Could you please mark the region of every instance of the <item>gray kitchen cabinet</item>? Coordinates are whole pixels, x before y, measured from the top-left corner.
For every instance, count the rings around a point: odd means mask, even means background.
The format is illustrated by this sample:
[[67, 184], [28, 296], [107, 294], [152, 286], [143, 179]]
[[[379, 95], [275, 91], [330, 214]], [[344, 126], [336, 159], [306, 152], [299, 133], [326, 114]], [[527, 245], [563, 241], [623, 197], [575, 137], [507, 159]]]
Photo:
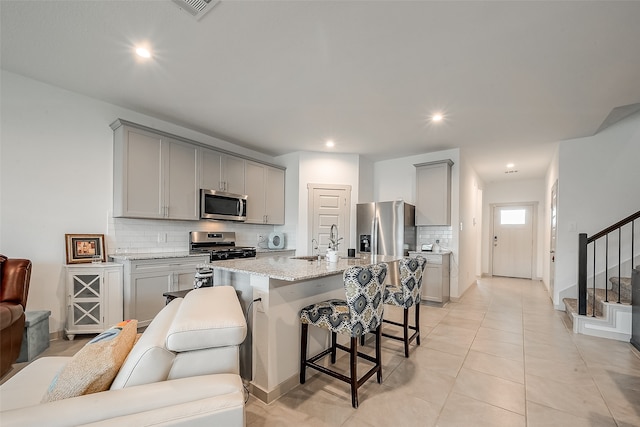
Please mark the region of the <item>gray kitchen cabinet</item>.
[[202, 148], [201, 153], [202, 164], [201, 162], [202, 178], [200, 188], [223, 191], [238, 194], [245, 194], [245, 160], [241, 158], [223, 153], [214, 150]]
[[114, 263], [102, 263], [100, 264], [86, 264], [66, 265], [67, 303], [67, 316], [65, 330], [65, 334], [69, 340], [73, 340], [76, 334], [100, 333], [123, 320], [123, 274], [122, 265]]
[[416, 210], [415, 214], [417, 226], [434, 225], [451, 225], [451, 169], [453, 162], [448, 159], [447, 160], [417, 164], [413, 165], [416, 167]]
[[208, 255], [193, 257], [168, 258], [152, 259], [127, 259], [115, 260], [124, 265], [124, 290], [123, 294], [124, 318], [137, 319], [139, 327], [147, 326], [165, 304], [164, 292], [192, 289], [197, 265], [209, 262]]
[[114, 217], [198, 220], [198, 179], [199, 175], [198, 162], [198, 147], [174, 140], [163, 134], [141, 129], [117, 121], [111, 126], [114, 130]]
[[415, 252], [409, 252], [410, 257], [415, 257], [418, 255], [423, 256], [426, 260], [425, 270], [423, 275], [421, 300], [441, 303], [445, 303], [449, 301], [450, 297], [450, 253], [437, 253]]
[[272, 224], [277, 225], [284, 224], [285, 200], [285, 171], [282, 169], [251, 161], [246, 161], [245, 166], [245, 193], [248, 197], [247, 202], [247, 223], [262, 224]]

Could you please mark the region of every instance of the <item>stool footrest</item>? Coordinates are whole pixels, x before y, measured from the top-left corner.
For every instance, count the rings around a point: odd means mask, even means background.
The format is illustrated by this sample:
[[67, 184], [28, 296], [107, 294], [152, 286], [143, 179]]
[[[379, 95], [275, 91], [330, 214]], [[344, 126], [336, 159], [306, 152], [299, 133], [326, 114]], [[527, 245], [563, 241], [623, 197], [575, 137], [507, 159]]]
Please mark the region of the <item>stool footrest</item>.
[[[332, 370], [316, 363], [315, 362], [330, 353], [331, 349], [327, 349], [310, 359], [305, 362], [306, 366], [313, 368], [321, 372], [347, 383], [351, 383], [351, 379], [348, 377], [338, 372]], [[379, 367], [375, 366], [368, 371], [359, 379], [357, 381], [358, 387], [365, 383], [372, 375], [378, 371]], [[366, 355], [365, 359], [370, 359], [370, 356]], [[361, 352], [357, 354], [361, 357]], [[376, 361], [373, 357], [371, 361]]]

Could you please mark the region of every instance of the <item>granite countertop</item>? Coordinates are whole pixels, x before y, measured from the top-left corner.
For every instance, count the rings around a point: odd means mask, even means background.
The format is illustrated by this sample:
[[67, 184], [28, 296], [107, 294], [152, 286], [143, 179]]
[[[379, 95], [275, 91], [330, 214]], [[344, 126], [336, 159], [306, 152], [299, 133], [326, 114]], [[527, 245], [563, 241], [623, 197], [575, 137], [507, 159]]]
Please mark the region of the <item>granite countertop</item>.
[[187, 251], [175, 252], [151, 253], [136, 253], [114, 254], [107, 255], [112, 259], [121, 261], [132, 260], [142, 260], [163, 259], [178, 258], [191, 257], [208, 256], [204, 253], [195, 254], [191, 254]]
[[430, 255], [445, 255], [450, 254], [453, 252], [450, 250], [445, 250], [441, 249], [440, 251], [409, 251], [410, 254]]
[[340, 258], [337, 263], [329, 263], [323, 259], [319, 262], [316, 260], [297, 259], [286, 256], [276, 256], [264, 258], [252, 259], [239, 259], [220, 261], [216, 261], [210, 264], [215, 268], [240, 273], [252, 274], [285, 281], [299, 281], [334, 275], [343, 273], [347, 268], [358, 265], [366, 265], [376, 262], [391, 262], [399, 259], [402, 257], [377, 255], [373, 261], [371, 256], [366, 256], [362, 258]]
[[295, 248], [291, 248], [273, 249], [260, 247], [256, 247], [256, 252], [259, 253], [283, 252], [288, 251], [295, 251]]

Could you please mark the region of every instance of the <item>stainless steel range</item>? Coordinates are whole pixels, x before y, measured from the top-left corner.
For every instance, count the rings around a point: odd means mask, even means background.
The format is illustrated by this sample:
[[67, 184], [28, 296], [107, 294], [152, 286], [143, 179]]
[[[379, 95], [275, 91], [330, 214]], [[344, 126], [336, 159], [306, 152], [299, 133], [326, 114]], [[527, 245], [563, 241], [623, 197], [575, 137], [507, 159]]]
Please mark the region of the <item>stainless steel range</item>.
[[256, 256], [256, 247], [243, 247], [235, 245], [235, 232], [218, 232], [196, 231], [190, 233], [190, 254], [209, 253], [211, 261], [241, 258], [251, 258]]

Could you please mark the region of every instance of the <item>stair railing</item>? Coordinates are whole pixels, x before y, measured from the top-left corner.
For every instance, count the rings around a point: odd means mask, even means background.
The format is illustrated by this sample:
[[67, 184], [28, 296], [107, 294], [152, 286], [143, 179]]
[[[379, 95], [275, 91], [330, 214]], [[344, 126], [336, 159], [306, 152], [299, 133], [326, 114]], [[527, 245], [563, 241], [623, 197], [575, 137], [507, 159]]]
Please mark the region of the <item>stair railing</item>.
[[589, 245], [593, 243], [592, 250], [593, 255], [592, 266], [593, 283], [592, 316], [595, 317], [596, 276], [597, 276], [596, 268], [597, 262], [596, 256], [597, 252], [597, 242], [604, 237], [604, 242], [605, 246], [604, 250], [605, 262], [604, 266], [605, 290], [605, 301], [608, 302], [609, 261], [609, 235], [617, 231], [618, 243], [618, 293], [617, 303], [621, 302], [620, 297], [621, 283], [622, 271], [621, 273], [622, 257], [622, 230], [626, 225], [630, 224], [630, 230], [631, 244], [630, 246], [631, 256], [630, 260], [632, 269], [634, 262], [635, 221], [640, 217], [640, 210], [613, 225], [589, 237], [584, 233], [579, 233], [578, 274], [578, 315], [587, 315], [587, 295], [588, 269], [589, 265], [588, 260]]

